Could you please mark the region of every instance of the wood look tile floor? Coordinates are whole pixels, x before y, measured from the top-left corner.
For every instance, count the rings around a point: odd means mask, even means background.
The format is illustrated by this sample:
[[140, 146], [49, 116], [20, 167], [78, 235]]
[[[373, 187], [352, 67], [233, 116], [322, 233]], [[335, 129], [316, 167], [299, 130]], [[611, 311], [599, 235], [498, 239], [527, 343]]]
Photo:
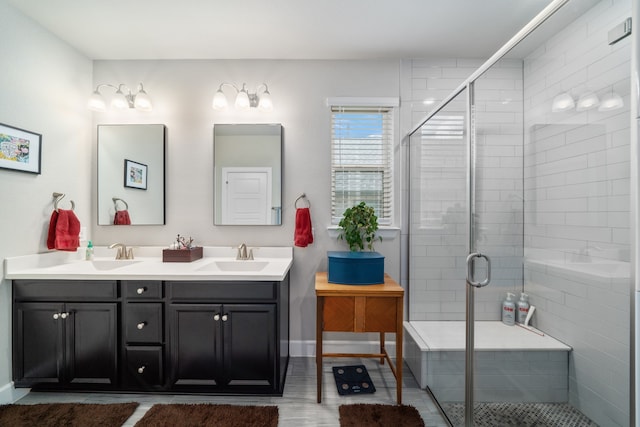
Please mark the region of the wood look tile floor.
[[[247, 405], [277, 405], [279, 409], [279, 427], [298, 427], [303, 426], [334, 427], [339, 426], [338, 407], [343, 404], [360, 403], [396, 404], [396, 386], [395, 379], [388, 366], [379, 364], [377, 360], [372, 359], [326, 358], [323, 365], [323, 390], [322, 403], [316, 403], [316, 391], [315, 358], [291, 358], [288, 370], [283, 397], [178, 395], [164, 394], [132, 394], [31, 392], [16, 403], [21, 404], [51, 403], [58, 402], [101, 403], [113, 403], [135, 401], [141, 404], [123, 426], [132, 427], [152, 405], [160, 403], [201, 403]], [[446, 423], [426, 391], [420, 388], [405, 363], [403, 370], [403, 404], [414, 406], [419, 412], [427, 427], [447, 427]], [[365, 365], [376, 389], [376, 393], [347, 396], [340, 396], [337, 391], [332, 371], [333, 366], [358, 365]]]

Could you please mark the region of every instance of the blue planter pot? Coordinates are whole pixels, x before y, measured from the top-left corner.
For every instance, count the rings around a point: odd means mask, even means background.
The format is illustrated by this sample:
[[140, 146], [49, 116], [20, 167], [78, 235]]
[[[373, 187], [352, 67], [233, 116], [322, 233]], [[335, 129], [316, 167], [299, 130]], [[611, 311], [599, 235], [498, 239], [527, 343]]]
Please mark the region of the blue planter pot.
[[380, 284], [384, 283], [384, 256], [377, 252], [328, 251], [328, 282], [338, 284], [360, 285], [375, 284]]

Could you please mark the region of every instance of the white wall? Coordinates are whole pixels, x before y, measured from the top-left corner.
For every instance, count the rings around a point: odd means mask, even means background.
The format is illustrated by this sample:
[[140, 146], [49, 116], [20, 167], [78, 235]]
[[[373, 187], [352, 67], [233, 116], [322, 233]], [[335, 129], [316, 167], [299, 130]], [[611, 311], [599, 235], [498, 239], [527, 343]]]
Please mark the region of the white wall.
[[[95, 113], [92, 125], [123, 123], [161, 123], [167, 126], [167, 218], [165, 226], [118, 227], [94, 226], [90, 237], [96, 245], [107, 245], [118, 241], [130, 245], [169, 245], [177, 234], [191, 236], [201, 245], [237, 245], [244, 242], [249, 246], [293, 246], [295, 199], [304, 192], [310, 201], [312, 221], [315, 231], [314, 243], [306, 248], [294, 248], [294, 264], [291, 271], [291, 325], [292, 353], [301, 354], [302, 341], [315, 342], [315, 303], [314, 276], [316, 271], [326, 271], [326, 251], [348, 249], [325, 231], [330, 224], [330, 112], [326, 104], [326, 97], [399, 97], [399, 61], [356, 61], [201, 60], [193, 61], [94, 61], [94, 83], [123, 83], [133, 88], [142, 81], [155, 107], [149, 114], [135, 111]], [[217, 123], [282, 123], [284, 136], [282, 226], [213, 226], [213, 125]], [[272, 113], [226, 111], [218, 112], [211, 108], [212, 98], [220, 82], [246, 83], [251, 90], [264, 81], [268, 84], [275, 106]], [[385, 269], [395, 280], [400, 280], [400, 239], [387, 239], [375, 247], [386, 257]], [[96, 174], [94, 170], [90, 176], [95, 189]], [[97, 144], [94, 130], [93, 147]]]
[[[91, 209], [91, 179], [91, 118], [85, 107], [87, 94], [91, 89], [91, 62], [4, 2], [0, 0], [0, 27], [3, 33], [0, 48], [3, 65], [0, 75], [0, 122], [42, 134], [42, 174], [38, 175], [0, 169], [0, 182], [4, 191], [0, 211], [0, 258], [46, 251], [46, 235], [53, 206], [52, 192], [61, 192], [67, 195], [62, 204], [66, 208], [69, 199], [74, 200], [77, 214], [82, 224], [88, 226], [95, 221]], [[0, 283], [0, 402], [11, 402], [11, 290], [9, 281], [3, 279]], [[0, 269], [0, 277], [4, 277], [4, 265]]]

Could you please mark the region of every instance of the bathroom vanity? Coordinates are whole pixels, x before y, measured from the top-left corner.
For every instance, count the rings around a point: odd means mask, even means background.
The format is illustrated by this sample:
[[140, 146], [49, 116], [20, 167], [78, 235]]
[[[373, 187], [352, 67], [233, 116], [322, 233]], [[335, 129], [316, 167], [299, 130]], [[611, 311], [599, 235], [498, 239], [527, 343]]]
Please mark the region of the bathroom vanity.
[[8, 258], [5, 264], [6, 277], [13, 280], [13, 378], [16, 386], [45, 390], [86, 390], [148, 392], [282, 395], [289, 356], [289, 269], [292, 262], [291, 248], [259, 249], [254, 261], [236, 261], [228, 248], [205, 248], [205, 258], [191, 263], [164, 263], [152, 257], [120, 262], [109, 259], [87, 261], [53, 262], [42, 258], [64, 257], [59, 254], [34, 255], [36, 262], [27, 262], [24, 257]]

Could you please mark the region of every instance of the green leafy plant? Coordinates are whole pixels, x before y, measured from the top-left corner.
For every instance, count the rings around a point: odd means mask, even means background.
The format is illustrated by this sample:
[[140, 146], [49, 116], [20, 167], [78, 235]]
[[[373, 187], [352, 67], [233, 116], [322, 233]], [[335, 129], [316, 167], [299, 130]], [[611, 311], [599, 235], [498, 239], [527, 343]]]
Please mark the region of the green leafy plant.
[[351, 251], [364, 251], [366, 246], [372, 252], [375, 239], [382, 241], [383, 238], [375, 236], [378, 226], [377, 217], [372, 207], [367, 206], [365, 202], [360, 202], [359, 204], [345, 210], [339, 225], [342, 229], [338, 237], [339, 240], [346, 240]]

